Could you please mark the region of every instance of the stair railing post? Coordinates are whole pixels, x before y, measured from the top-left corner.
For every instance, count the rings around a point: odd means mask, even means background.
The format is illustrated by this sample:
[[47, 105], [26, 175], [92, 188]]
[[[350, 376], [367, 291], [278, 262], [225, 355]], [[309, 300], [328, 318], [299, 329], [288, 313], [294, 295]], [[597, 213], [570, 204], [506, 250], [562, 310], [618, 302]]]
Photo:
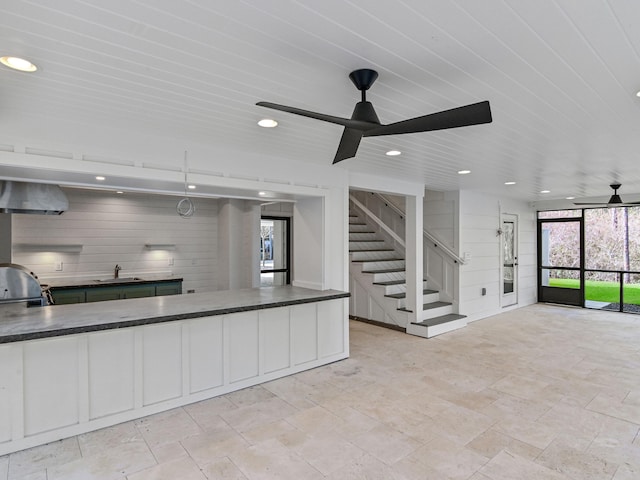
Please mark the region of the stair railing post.
[[406, 196], [405, 246], [406, 266], [406, 286], [407, 290], [406, 295], [407, 309], [411, 311], [409, 315], [409, 322], [417, 322], [421, 321], [423, 305], [422, 299], [423, 283], [423, 195]]

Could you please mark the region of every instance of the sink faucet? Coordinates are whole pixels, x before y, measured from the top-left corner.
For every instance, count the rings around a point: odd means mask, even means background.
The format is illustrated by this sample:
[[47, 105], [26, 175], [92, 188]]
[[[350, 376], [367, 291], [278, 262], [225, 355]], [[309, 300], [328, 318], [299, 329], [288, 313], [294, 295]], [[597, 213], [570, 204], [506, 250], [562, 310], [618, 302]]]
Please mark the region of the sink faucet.
[[119, 278], [119, 271], [123, 268], [120, 265], [116, 264], [114, 271], [114, 278]]

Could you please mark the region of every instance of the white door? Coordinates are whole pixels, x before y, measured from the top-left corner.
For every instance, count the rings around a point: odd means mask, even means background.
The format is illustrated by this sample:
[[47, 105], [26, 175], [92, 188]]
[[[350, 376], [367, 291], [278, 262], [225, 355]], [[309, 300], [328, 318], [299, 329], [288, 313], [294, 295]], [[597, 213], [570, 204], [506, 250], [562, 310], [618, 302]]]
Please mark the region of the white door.
[[517, 297], [518, 287], [517, 283], [518, 279], [518, 219], [517, 215], [509, 214], [502, 214], [501, 223], [501, 266], [500, 270], [501, 274], [501, 306], [505, 307], [517, 304], [518, 300]]

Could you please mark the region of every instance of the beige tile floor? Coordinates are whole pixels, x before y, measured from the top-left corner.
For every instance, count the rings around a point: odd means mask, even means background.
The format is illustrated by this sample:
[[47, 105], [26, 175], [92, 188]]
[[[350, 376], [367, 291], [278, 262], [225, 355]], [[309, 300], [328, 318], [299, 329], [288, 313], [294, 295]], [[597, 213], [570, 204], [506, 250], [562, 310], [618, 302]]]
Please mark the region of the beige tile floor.
[[627, 480], [640, 478], [640, 316], [543, 305], [533, 305], [476, 322], [461, 330], [428, 340], [357, 322], [351, 322], [351, 359], [185, 407], [0, 458], [0, 480], [106, 479], [126, 480], [282, 479], [457, 480]]

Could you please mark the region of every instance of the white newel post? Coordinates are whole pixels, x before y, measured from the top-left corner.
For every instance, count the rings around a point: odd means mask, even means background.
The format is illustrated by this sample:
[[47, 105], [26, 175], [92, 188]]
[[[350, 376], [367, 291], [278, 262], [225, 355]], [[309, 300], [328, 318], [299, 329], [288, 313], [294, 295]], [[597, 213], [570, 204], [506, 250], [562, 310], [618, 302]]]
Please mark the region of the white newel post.
[[409, 322], [420, 321], [423, 304], [422, 299], [423, 267], [423, 195], [406, 196], [406, 230], [405, 234], [406, 278], [407, 291], [406, 295], [407, 309], [412, 311], [409, 317]]

